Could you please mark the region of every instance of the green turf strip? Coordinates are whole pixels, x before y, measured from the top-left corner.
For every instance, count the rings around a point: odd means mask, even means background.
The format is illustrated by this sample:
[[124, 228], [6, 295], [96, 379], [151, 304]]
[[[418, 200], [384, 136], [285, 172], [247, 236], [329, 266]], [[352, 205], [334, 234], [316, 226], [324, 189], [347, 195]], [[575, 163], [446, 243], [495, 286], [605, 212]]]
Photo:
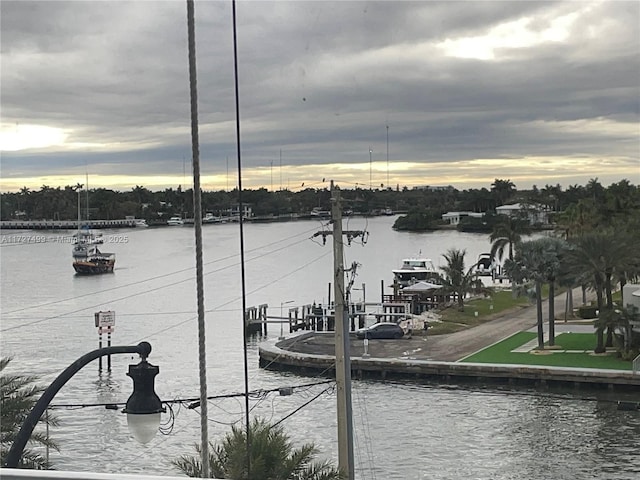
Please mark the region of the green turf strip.
[[562, 350], [587, 350], [587, 353], [570, 353], [560, 352], [540, 354], [526, 353], [516, 353], [511, 351], [536, 338], [536, 334], [532, 332], [519, 332], [504, 340], [464, 359], [463, 362], [478, 363], [513, 364], [569, 367], [584, 368], [594, 368], [628, 370], [632, 370], [632, 362], [616, 358], [615, 353], [604, 355], [592, 355], [593, 346], [590, 342], [595, 338], [593, 334], [583, 334], [565, 333], [558, 336], [556, 343], [562, 346]]
[[596, 345], [596, 338], [595, 333], [561, 333], [555, 337], [555, 345], [563, 350], [586, 350], [593, 351]]

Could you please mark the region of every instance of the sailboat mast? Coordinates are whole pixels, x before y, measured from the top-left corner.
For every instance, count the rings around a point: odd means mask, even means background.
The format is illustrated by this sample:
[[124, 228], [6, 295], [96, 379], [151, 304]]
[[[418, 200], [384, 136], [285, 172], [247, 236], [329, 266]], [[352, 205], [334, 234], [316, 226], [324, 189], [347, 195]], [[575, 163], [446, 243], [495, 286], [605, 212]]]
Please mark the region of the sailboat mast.
[[85, 183], [86, 187], [85, 194], [86, 192], [86, 215], [87, 227], [89, 224], [89, 192], [88, 173], [88, 169], [86, 172], [86, 179]]

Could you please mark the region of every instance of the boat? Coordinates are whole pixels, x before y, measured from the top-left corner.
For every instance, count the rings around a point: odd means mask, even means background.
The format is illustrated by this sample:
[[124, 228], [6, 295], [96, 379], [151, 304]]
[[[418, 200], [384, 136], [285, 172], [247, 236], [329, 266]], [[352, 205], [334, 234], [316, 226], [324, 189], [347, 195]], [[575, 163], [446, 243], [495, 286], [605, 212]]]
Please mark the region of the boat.
[[134, 226], [137, 228], [144, 228], [149, 226], [146, 221], [145, 219], [134, 219]]
[[331, 212], [327, 210], [323, 210], [319, 207], [314, 207], [312, 211], [310, 212], [310, 216], [313, 218], [330, 218], [331, 216]]
[[73, 239], [72, 243], [75, 245], [82, 244], [80, 245], [95, 244], [103, 244], [104, 242], [103, 236], [102, 232], [92, 229], [88, 226], [83, 226], [80, 230], [73, 235]]
[[491, 276], [494, 274], [496, 267], [493, 257], [490, 253], [483, 253], [478, 256], [477, 262], [475, 266], [475, 271], [476, 275], [481, 276]]
[[109, 273], [113, 272], [115, 264], [115, 254], [100, 251], [99, 247], [103, 242], [102, 235], [96, 235], [90, 228], [86, 227], [80, 229], [74, 236], [75, 238], [72, 253], [74, 270], [78, 274], [94, 274]]
[[[78, 230], [74, 236], [72, 251], [73, 265], [76, 274], [96, 274], [109, 273], [113, 272], [115, 264], [115, 254], [109, 253], [101, 252], [99, 248], [104, 242], [101, 232], [92, 230], [89, 225], [82, 226], [81, 212], [80, 207], [80, 189], [83, 185], [78, 185], [77, 191], [78, 195], [78, 217], [77, 222]], [[87, 191], [87, 219], [89, 210], [88, 201], [88, 188]]]
[[221, 217], [217, 217], [212, 214], [214, 213], [207, 212], [203, 218], [202, 219], [202, 223], [206, 224], [215, 223], [221, 223], [222, 220]]
[[180, 226], [184, 225], [184, 220], [179, 216], [173, 216], [167, 221], [167, 225], [172, 226]]
[[112, 273], [115, 265], [115, 254], [101, 252], [97, 246], [94, 246], [86, 256], [78, 257], [74, 257], [73, 267], [77, 274], [93, 274]]
[[399, 269], [392, 270], [394, 277], [394, 284], [396, 284], [401, 288], [409, 286], [418, 282], [430, 282], [438, 285], [439, 275], [431, 259], [420, 257], [403, 258], [402, 265]]

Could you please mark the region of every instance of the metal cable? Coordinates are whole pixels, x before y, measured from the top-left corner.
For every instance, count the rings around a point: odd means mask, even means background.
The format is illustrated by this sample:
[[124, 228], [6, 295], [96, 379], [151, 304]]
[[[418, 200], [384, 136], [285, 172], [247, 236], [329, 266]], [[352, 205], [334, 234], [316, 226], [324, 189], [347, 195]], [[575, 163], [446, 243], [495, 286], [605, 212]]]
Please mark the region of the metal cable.
[[205, 337], [204, 288], [202, 250], [202, 231], [199, 150], [198, 127], [197, 94], [197, 79], [195, 45], [195, 25], [194, 0], [187, 0], [188, 46], [189, 75], [191, 114], [192, 160], [193, 166], [194, 190], [194, 214], [196, 253], [196, 272], [197, 294], [198, 324], [199, 372], [201, 407], [201, 451], [202, 473], [205, 478], [209, 477], [209, 458], [208, 437], [207, 404], [206, 349]]
[[250, 449], [251, 442], [250, 433], [250, 415], [249, 404], [248, 351], [247, 347], [248, 337], [247, 329], [245, 324], [246, 312], [246, 287], [244, 249], [244, 219], [241, 152], [240, 117], [238, 68], [236, 6], [235, 0], [232, 0], [233, 47], [235, 99], [236, 123], [237, 160], [238, 178], [239, 225], [241, 270], [242, 308], [244, 374], [245, 391], [246, 393], [245, 402], [246, 448], [247, 478], [251, 478], [251, 472]]

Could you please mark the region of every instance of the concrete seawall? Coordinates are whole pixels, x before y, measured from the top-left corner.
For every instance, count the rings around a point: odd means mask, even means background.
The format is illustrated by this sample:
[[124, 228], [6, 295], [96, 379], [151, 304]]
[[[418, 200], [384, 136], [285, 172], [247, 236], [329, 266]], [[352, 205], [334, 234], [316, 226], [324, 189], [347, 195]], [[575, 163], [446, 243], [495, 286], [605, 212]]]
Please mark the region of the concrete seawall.
[[[353, 378], [388, 379], [408, 379], [446, 383], [487, 383], [541, 387], [554, 386], [576, 389], [591, 389], [637, 393], [640, 402], [640, 376], [630, 371], [601, 369], [473, 363], [450, 362], [414, 359], [410, 358], [387, 358], [351, 356], [352, 374]], [[306, 374], [310, 373], [333, 376], [335, 359], [333, 355], [303, 353], [280, 348], [274, 343], [265, 343], [259, 347], [260, 367], [268, 369], [283, 370]], [[314, 334], [302, 334], [297, 341], [303, 340], [305, 335]]]

